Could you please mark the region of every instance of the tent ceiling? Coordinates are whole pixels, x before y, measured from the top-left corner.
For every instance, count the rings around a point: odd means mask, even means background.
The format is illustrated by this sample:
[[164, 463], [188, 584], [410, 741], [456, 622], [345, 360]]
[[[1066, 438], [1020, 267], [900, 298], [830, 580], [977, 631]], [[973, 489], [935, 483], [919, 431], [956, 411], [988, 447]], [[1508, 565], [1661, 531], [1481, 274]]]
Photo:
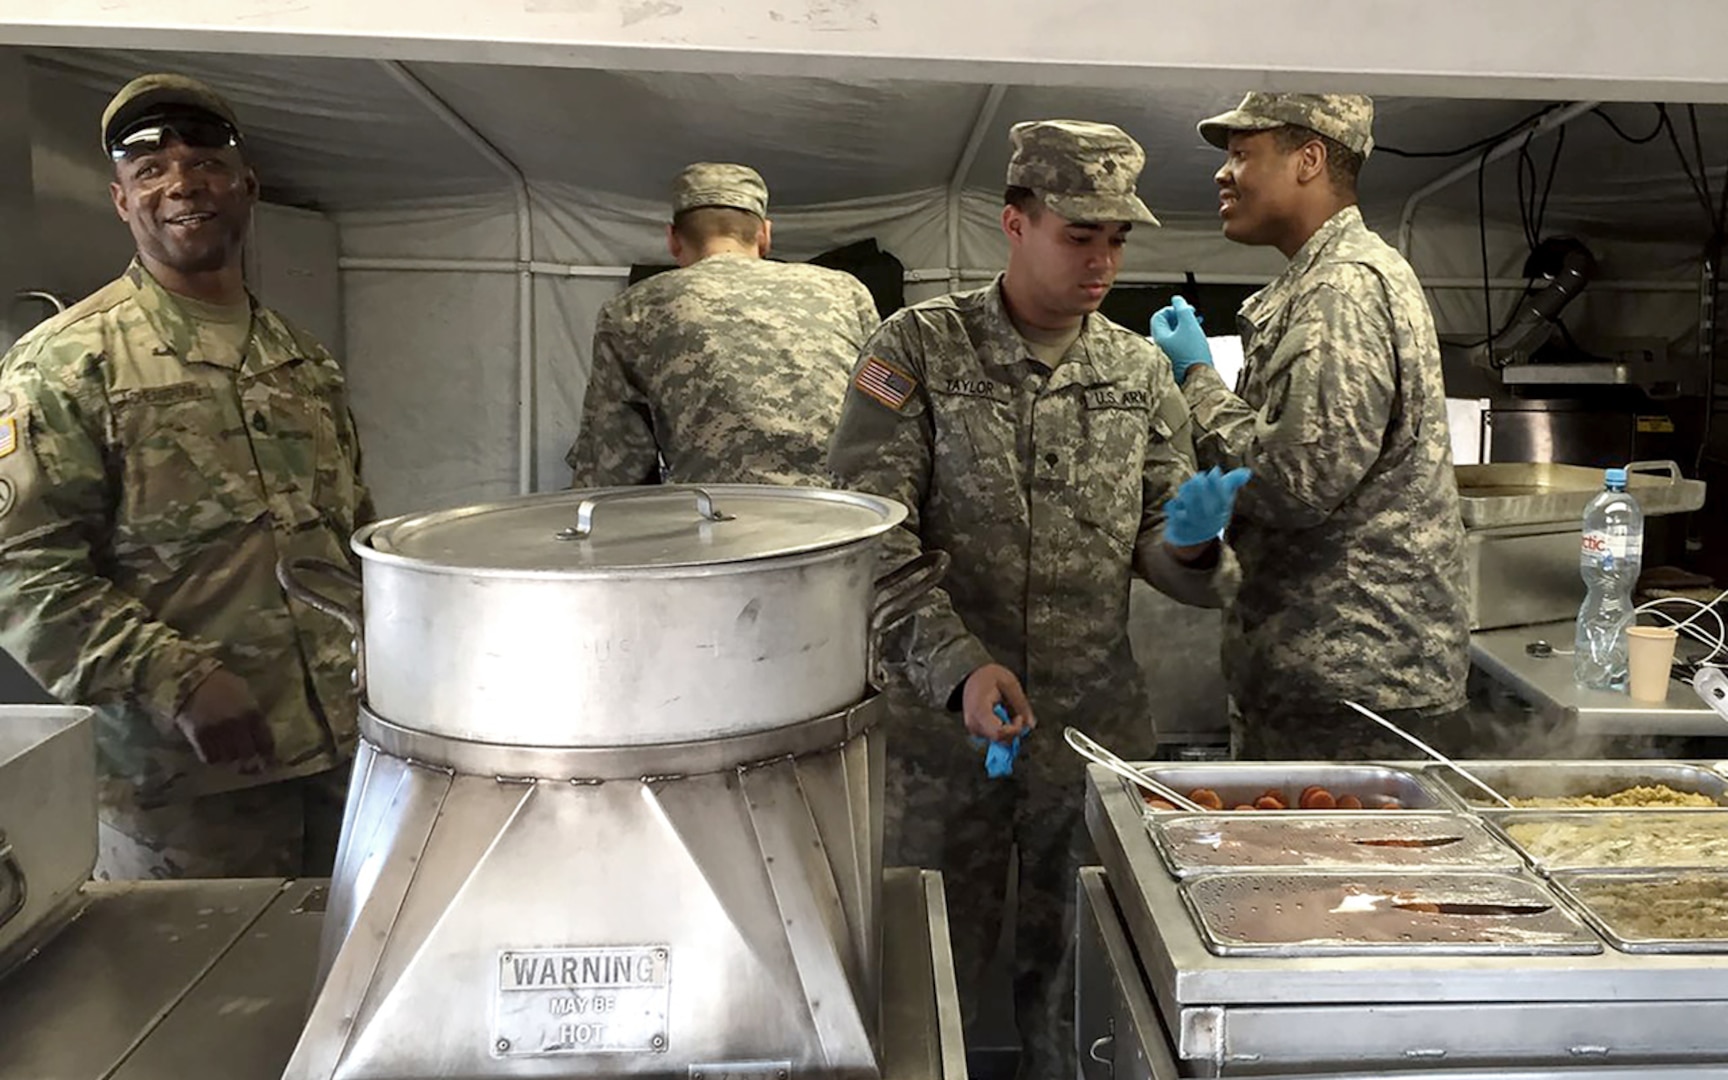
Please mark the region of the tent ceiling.
[[[749, 161], [762, 169], [780, 208], [927, 190], [947, 185], [987, 94], [988, 87], [956, 83], [600, 71], [591, 69], [414, 63], [409, 70], [535, 180], [657, 200], [681, 165], [705, 157]], [[374, 60], [43, 48], [31, 51], [32, 64], [60, 92], [82, 95], [93, 119], [113, 87], [139, 71], [167, 68], [197, 73], [231, 96], [246, 121], [271, 198], [335, 211], [498, 193], [504, 185], [497, 171]], [[965, 181], [970, 188], [999, 188], [1007, 157], [1006, 128], [1021, 119], [1068, 116], [1116, 122], [1144, 142], [1150, 162], [1142, 189], [1168, 225], [1211, 226], [1215, 197], [1210, 175], [1220, 156], [1194, 134], [1195, 119], [1231, 104], [1229, 96], [1198, 88], [1143, 91], [1043, 86], [1009, 88]], [[1594, 235], [1687, 239], [1702, 230], [1704, 220], [1666, 136], [1644, 146], [1628, 146], [1596, 117], [1572, 122], [1549, 210], [1550, 228], [1582, 228]], [[1382, 145], [1419, 151], [1460, 146], [1506, 127], [1543, 103], [1476, 99], [1380, 98], [1376, 137]], [[1364, 178], [1364, 203], [1382, 221], [1393, 220], [1408, 193], [1467, 159], [1406, 159], [1380, 153]], [[1488, 202], [1492, 217], [1516, 219], [1515, 166], [1510, 159], [1490, 168]], [[1728, 106], [1699, 107], [1704, 154], [1714, 162], [1728, 161]], [[1648, 104], [1607, 107], [1630, 133], [1649, 132], [1656, 113]], [[1465, 180], [1431, 203], [1467, 215], [1476, 211], [1475, 183]], [[1551, 135], [1531, 147], [1544, 174], [1554, 142]], [[1671, 110], [1689, 154], [1692, 148], [1683, 106]], [[1720, 163], [1709, 170], [1714, 191], [1728, 180]]]

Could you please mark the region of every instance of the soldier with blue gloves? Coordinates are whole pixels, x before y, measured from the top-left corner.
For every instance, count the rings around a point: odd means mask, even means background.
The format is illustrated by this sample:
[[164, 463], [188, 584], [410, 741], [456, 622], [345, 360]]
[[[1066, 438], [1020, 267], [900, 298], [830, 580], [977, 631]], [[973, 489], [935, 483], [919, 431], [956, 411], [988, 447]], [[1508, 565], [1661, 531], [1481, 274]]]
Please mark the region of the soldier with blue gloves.
[[1238, 318], [1245, 362], [1235, 392], [1223, 386], [1195, 310], [1180, 297], [1154, 316], [1151, 329], [1191, 407], [1195, 447], [1202, 465], [1252, 468], [1228, 536], [1243, 568], [1241, 583], [1225, 619], [1223, 663], [1233, 705], [1232, 743], [1238, 757], [1292, 759], [1374, 758], [1409, 754], [1407, 745], [1341, 706], [1348, 699], [1365, 705], [1453, 754], [1469, 741], [1463, 710], [1469, 657], [1463, 534], [1454, 475], [1437, 336], [1420, 284], [1404, 258], [1367, 228], [1356, 205], [1356, 176], [1372, 148], [1372, 102], [1363, 96], [1249, 93], [1238, 108], [1200, 123], [1200, 135], [1228, 154], [1217, 174], [1223, 234], [1237, 243], [1276, 246], [1290, 262], [1285, 272], [1244, 304]]
[[[1072, 943], [1076, 870], [1091, 857], [1082, 814], [1084, 761], [1065, 746], [1061, 728], [1070, 722], [1130, 759], [1151, 756], [1155, 736], [1143, 674], [1131, 655], [1127, 630], [1130, 583], [1137, 576], [1184, 602], [1218, 607], [1235, 562], [1220, 540], [1245, 471], [1196, 473], [1188, 410], [1156, 345], [1097, 313], [1115, 277], [1130, 230], [1157, 221], [1134, 191], [1145, 153], [1124, 131], [1106, 124], [1039, 120], [1014, 126], [1002, 225], [1010, 250], [1007, 272], [982, 288], [928, 301], [890, 315], [860, 356], [828, 457], [838, 485], [893, 497], [911, 509], [906, 523], [883, 539], [889, 565], [941, 548], [954, 560], [940, 590], [886, 634], [880, 651], [896, 706], [888, 720], [887, 859], [896, 864], [941, 868], [955, 903], [951, 929], [963, 1011], [977, 1019], [981, 978], [1008, 913], [1002, 900], [1011, 850], [1019, 849], [1015, 1006], [1024, 1048], [1022, 1077], [1074, 1077]], [[998, 746], [981, 761], [967, 734]]]

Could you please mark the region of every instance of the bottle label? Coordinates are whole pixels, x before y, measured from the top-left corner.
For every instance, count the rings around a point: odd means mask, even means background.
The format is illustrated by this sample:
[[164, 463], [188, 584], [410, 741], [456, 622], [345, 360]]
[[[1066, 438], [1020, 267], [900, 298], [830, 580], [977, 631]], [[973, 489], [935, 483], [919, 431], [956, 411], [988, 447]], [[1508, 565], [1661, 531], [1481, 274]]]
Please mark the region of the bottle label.
[[1588, 558], [1599, 561], [1606, 557], [1610, 557], [1615, 561], [1623, 561], [1628, 558], [1639, 558], [1641, 554], [1641, 543], [1634, 542], [1624, 533], [1601, 531], [1586, 531], [1582, 538], [1582, 552]]

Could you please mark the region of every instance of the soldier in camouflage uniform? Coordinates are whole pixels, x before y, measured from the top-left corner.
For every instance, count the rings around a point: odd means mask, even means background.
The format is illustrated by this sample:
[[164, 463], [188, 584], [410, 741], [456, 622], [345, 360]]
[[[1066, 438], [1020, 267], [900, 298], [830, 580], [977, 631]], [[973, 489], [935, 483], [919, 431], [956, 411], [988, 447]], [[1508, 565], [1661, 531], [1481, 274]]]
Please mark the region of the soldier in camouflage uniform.
[[682, 482], [826, 485], [825, 452], [857, 353], [880, 321], [871, 295], [859, 280], [836, 269], [768, 261], [772, 225], [766, 218], [768, 192], [760, 175], [743, 165], [699, 163], [686, 168], [675, 181], [668, 245], [679, 268], [642, 281], [604, 305], [597, 321], [581, 428], [567, 457], [576, 487]]
[[1372, 101], [1364, 96], [1249, 93], [1236, 110], [1201, 122], [1200, 134], [1229, 154], [1218, 174], [1224, 235], [1239, 243], [1277, 246], [1290, 261], [1287, 270], [1243, 305], [1238, 318], [1245, 360], [1235, 394], [1224, 386], [1214, 369], [1191, 308], [1179, 301], [1154, 317], [1153, 334], [1170, 357], [1191, 409], [1201, 463], [1252, 466], [1255, 479], [1243, 490], [1230, 538], [1243, 566], [1240, 590], [1227, 614], [1223, 658], [1234, 707], [1233, 742], [1238, 755], [1251, 758], [1408, 757], [1410, 746], [1341, 705], [1352, 699], [1454, 752], [1469, 735], [1463, 719], [1468, 648], [1462, 524], [1453, 470], [1436, 331], [1420, 285], [1407, 261], [1366, 227], [1356, 204], [1356, 175], [1372, 148]]
[[315, 557], [348, 566], [347, 538], [372, 513], [341, 371], [326, 349], [249, 295], [242, 280], [241, 251], [258, 191], [233, 112], [208, 86], [178, 75], [149, 75], [122, 87], [102, 117], [102, 145], [114, 160], [113, 202], [137, 243], [137, 257], [120, 278], [29, 333], [0, 363], [0, 644], [61, 700], [96, 707], [101, 843], [98, 877], [228, 877], [330, 872], [356, 728], [350, 640], [335, 621], [287, 599], [274, 576], [279, 556]]
[[[1120, 128], [1072, 120], [1016, 124], [1003, 220], [1011, 251], [1007, 271], [986, 287], [931, 300], [890, 315], [860, 356], [829, 453], [837, 484], [898, 499], [912, 515], [885, 540], [885, 564], [898, 564], [926, 549], [944, 549], [954, 558], [946, 580], [916, 613], [888, 630], [881, 651], [890, 690], [919, 700], [925, 709], [895, 708], [888, 723], [888, 860], [938, 868], [945, 874], [961, 997], [970, 1024], [977, 1016], [980, 977], [1001, 931], [1010, 849], [1019, 846], [1015, 1001], [1023, 1045], [1022, 1076], [1074, 1076], [1072, 919], [1077, 870], [1090, 847], [1082, 819], [1084, 762], [1063, 743], [1062, 728], [1072, 722], [1130, 759], [1151, 755], [1154, 739], [1146, 692], [1126, 634], [1130, 581], [1136, 573], [1180, 600], [1216, 606], [1225, 553], [1217, 542], [1234, 489], [1216, 477], [1196, 478], [1187, 409], [1156, 346], [1095, 312], [1115, 277], [1130, 227], [1157, 222], [1134, 192], [1144, 153]], [[967, 735], [1009, 740], [1035, 725], [1010, 778], [987, 781], [983, 756]], [[1179, 514], [1185, 527], [1196, 498], [1210, 501], [1208, 522], [1172, 544]], [[991, 713], [998, 703], [1010, 714], [1004, 726]]]

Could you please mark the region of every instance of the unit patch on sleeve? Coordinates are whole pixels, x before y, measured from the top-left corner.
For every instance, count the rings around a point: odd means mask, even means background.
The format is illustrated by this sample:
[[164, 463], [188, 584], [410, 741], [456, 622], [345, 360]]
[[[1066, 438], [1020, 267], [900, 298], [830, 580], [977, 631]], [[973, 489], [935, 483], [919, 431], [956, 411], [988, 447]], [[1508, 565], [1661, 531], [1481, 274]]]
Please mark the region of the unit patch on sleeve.
[[919, 383], [914, 377], [872, 355], [860, 366], [853, 379], [853, 384], [858, 390], [891, 409], [899, 410], [910, 398]]

